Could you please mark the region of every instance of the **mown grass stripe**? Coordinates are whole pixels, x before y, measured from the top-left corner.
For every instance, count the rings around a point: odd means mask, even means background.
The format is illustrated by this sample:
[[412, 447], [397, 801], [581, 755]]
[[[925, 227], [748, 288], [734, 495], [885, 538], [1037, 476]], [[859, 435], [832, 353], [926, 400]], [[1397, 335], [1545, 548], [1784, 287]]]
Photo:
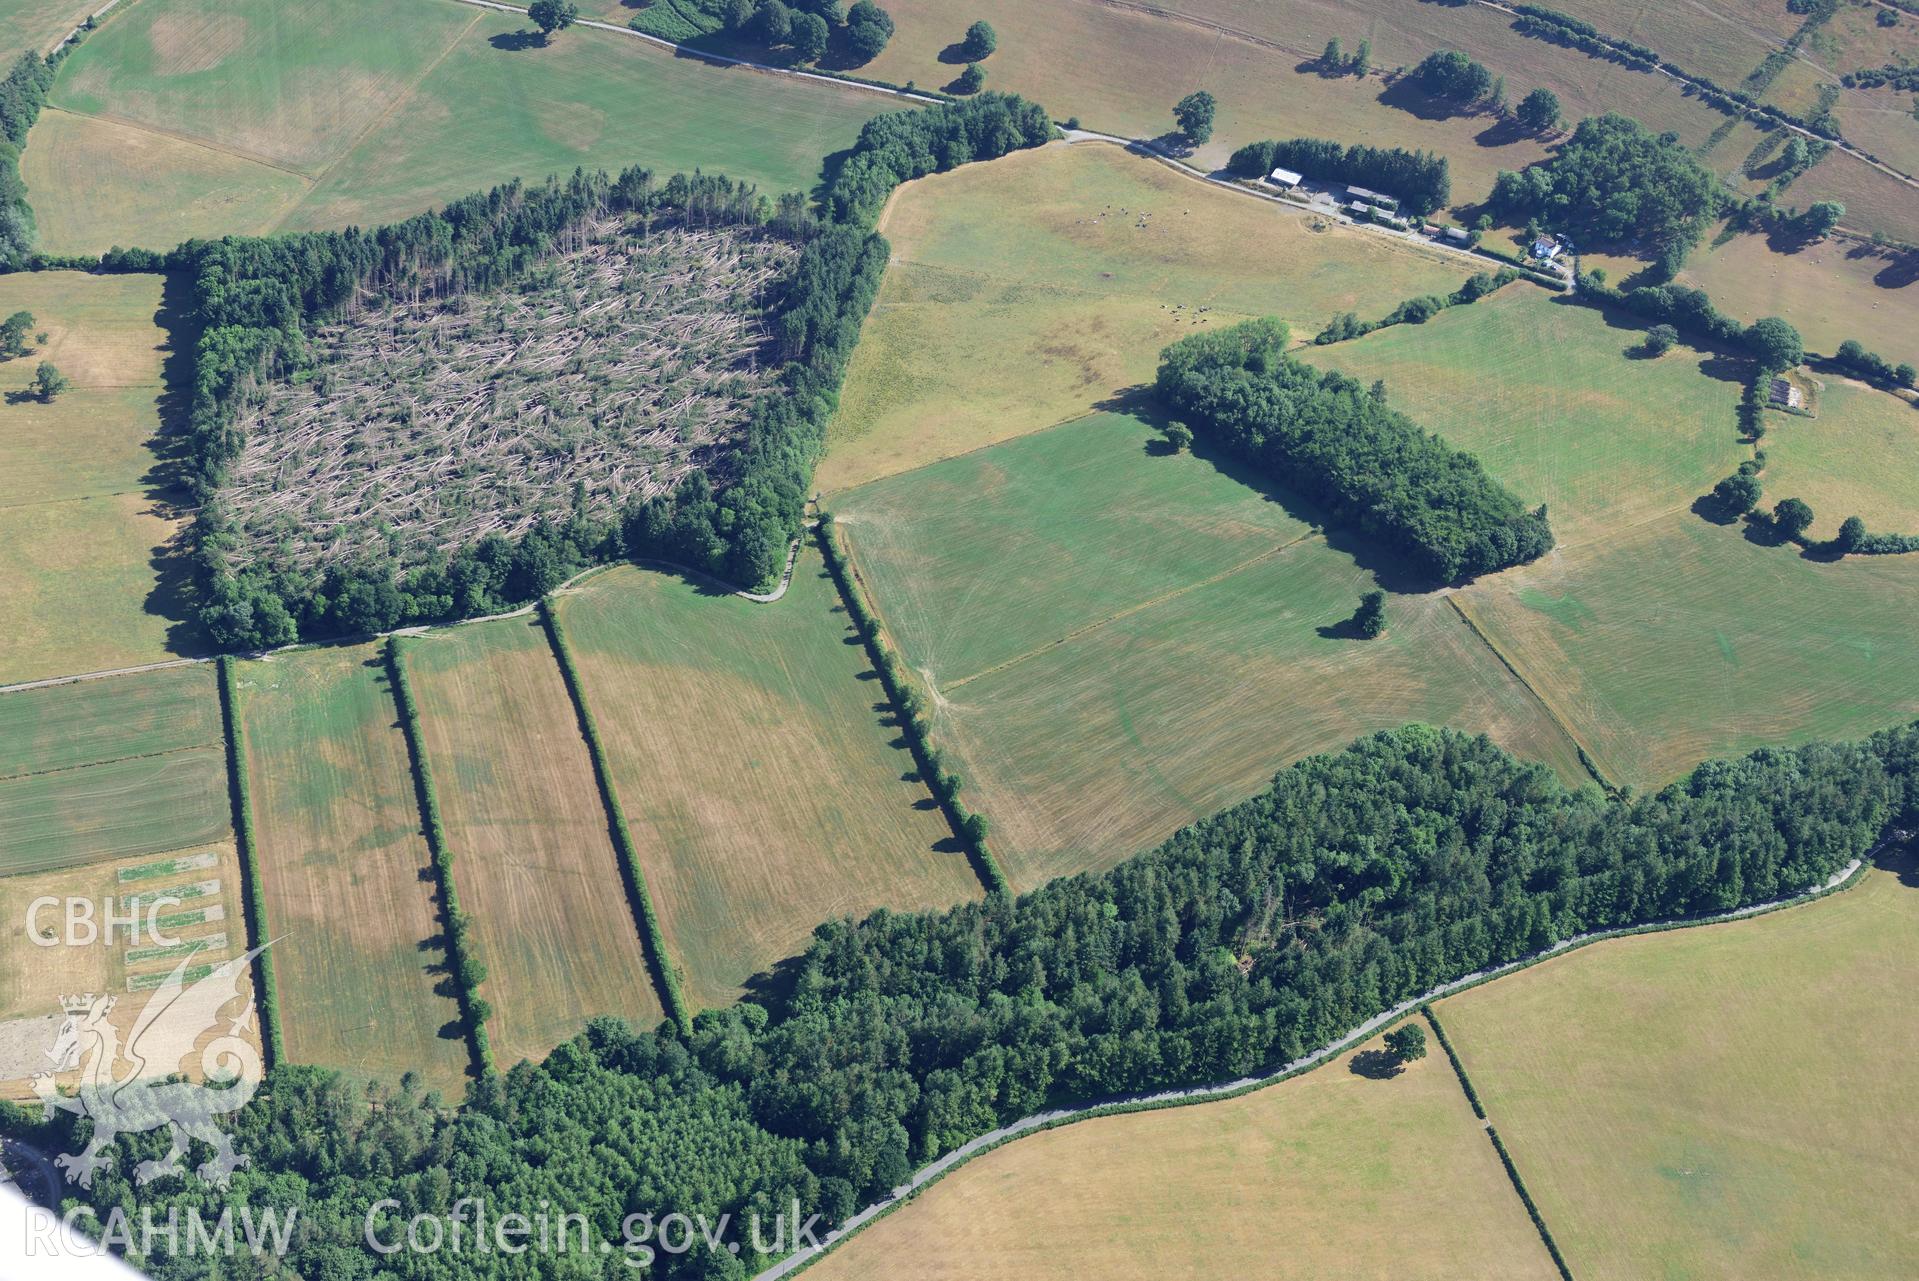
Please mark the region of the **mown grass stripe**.
[[691, 1031], [691, 1012], [680, 985], [678, 972], [668, 952], [664, 935], [608, 766], [601, 740], [567, 641], [550, 597], [543, 597], [538, 604], [539, 613], [581, 727], [620, 862], [630, 902], [634, 905], [646, 954], [667, 1014], [684, 1031]]
[[415, 700], [402, 656], [402, 637], [388, 637], [384, 654], [394, 697], [407, 746], [423, 828], [438, 880], [447, 937], [448, 962], [472, 1050], [481, 1072], [490, 1075], [497, 1071], [486, 1025], [491, 1006], [476, 990], [484, 972], [470, 946], [468, 921], [460, 909], [453, 874], [453, 857], [446, 838], [436, 791], [428, 763]]
[[242, 876], [242, 892], [248, 936], [258, 951], [254, 958], [254, 977], [260, 1011], [265, 1065], [270, 1069], [286, 1061], [273, 957], [252, 815], [243, 731], [238, 714], [235, 681], [235, 658], [223, 654], [218, 663], [218, 691], [223, 722], [232, 819]]

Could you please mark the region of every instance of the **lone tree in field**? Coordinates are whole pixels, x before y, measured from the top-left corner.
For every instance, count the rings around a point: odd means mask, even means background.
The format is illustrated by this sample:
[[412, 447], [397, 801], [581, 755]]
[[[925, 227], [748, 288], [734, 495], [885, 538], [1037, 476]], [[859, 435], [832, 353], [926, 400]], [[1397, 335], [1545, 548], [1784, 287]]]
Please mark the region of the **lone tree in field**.
[[1162, 429], [1163, 438], [1174, 454], [1190, 448], [1194, 438], [1191, 428], [1183, 422], [1176, 420], [1169, 420]]
[[71, 382], [52, 363], [43, 361], [37, 366], [33, 387], [39, 399], [44, 402], [51, 402], [59, 394], [69, 389]]
[[991, 25], [983, 20], [971, 24], [967, 30], [961, 46], [961, 55], [969, 62], [977, 62], [991, 55], [997, 49], [997, 40], [996, 33]]
[[1205, 91], [1197, 91], [1186, 96], [1175, 105], [1174, 116], [1181, 132], [1195, 146], [1202, 145], [1211, 139], [1216, 111], [1216, 101], [1213, 95]]
[[1368, 639], [1376, 638], [1383, 633], [1385, 625], [1384, 602], [1384, 592], [1375, 590], [1363, 594], [1353, 620], [1354, 628], [1361, 637]]
[[0, 357], [11, 358], [26, 354], [27, 348], [26, 335], [35, 323], [32, 314], [23, 310], [10, 315], [0, 327]]
[[1409, 1022], [1385, 1035], [1385, 1050], [1397, 1065], [1401, 1066], [1425, 1057], [1427, 1053], [1427, 1039], [1423, 1028], [1414, 1022]]
[[1810, 239], [1822, 238], [1836, 228], [1845, 215], [1845, 206], [1837, 201], [1826, 200], [1815, 203], [1797, 220], [1796, 227], [1800, 234]]
[[983, 87], [986, 77], [985, 69], [976, 62], [970, 62], [956, 79], [954, 86], [956, 93], [963, 95], [975, 94]]
[[571, 0], [533, 0], [527, 11], [529, 17], [541, 31], [543, 44], [555, 32], [571, 26], [578, 18], [577, 5]]
[[1658, 324], [1650, 328], [1646, 333], [1642, 348], [1647, 355], [1655, 357], [1665, 354], [1678, 342], [1678, 331], [1670, 324]]
[[1798, 498], [1787, 498], [1779, 502], [1774, 508], [1773, 521], [1775, 527], [1785, 538], [1798, 540], [1810, 526], [1815, 518], [1810, 506]]
[[1541, 87], [1533, 90], [1522, 99], [1515, 110], [1515, 117], [1521, 125], [1535, 132], [1543, 132], [1558, 127], [1562, 117], [1562, 107], [1557, 95], [1547, 88]]

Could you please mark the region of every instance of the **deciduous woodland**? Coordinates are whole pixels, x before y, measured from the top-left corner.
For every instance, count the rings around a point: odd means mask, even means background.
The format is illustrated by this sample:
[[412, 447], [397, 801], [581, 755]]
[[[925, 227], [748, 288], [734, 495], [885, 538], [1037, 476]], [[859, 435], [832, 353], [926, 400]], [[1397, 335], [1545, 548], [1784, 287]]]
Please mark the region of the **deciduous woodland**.
[[[236, 1143], [255, 1156], [225, 1193], [188, 1180], [137, 1186], [133, 1166], [166, 1146], [163, 1133], [123, 1137], [121, 1159], [95, 1177], [94, 1208], [299, 1202], [303, 1219], [287, 1265], [300, 1276], [462, 1278], [494, 1275], [487, 1256], [399, 1254], [376, 1260], [365, 1244], [367, 1206], [389, 1197], [400, 1207], [375, 1225], [387, 1239], [414, 1213], [443, 1214], [463, 1196], [536, 1206], [543, 1197], [585, 1215], [595, 1238], [615, 1243], [635, 1199], [658, 1213], [772, 1215], [797, 1199], [833, 1222], [902, 1181], [914, 1165], [1046, 1104], [1232, 1078], [1291, 1060], [1432, 985], [1532, 953], [1579, 932], [1723, 910], [1792, 893], [1825, 880], [1919, 810], [1919, 728], [1708, 763], [1660, 793], [1628, 799], [1566, 789], [1546, 767], [1519, 762], [1481, 737], [1412, 725], [1285, 769], [1265, 791], [1105, 874], [1064, 878], [1019, 898], [825, 924], [775, 987], [697, 1018], [689, 1036], [669, 1021], [650, 1031], [602, 1019], [546, 1059], [478, 1082], [461, 1112], [442, 1114], [410, 1084], [365, 1095], [326, 1073], [283, 1067], [237, 1119]], [[702, 1248], [656, 1263], [663, 1277], [743, 1277], [755, 1259]], [[525, 1255], [516, 1276], [575, 1276], [568, 1255]], [[162, 1281], [197, 1275], [197, 1259], [137, 1260]], [[9, 1124], [46, 1145], [72, 1142], [14, 1115]]]
[[1471, 456], [1453, 448], [1386, 405], [1383, 397], [1340, 374], [1315, 370], [1285, 354], [1289, 331], [1278, 321], [1258, 319], [1215, 333], [1197, 334], [1165, 349], [1156, 386], [1161, 399], [1222, 448], [1255, 464], [1276, 480], [1328, 506], [1336, 517], [1385, 542], [1433, 580], [1453, 582], [1535, 559], [1554, 545], [1544, 506], [1530, 511]]

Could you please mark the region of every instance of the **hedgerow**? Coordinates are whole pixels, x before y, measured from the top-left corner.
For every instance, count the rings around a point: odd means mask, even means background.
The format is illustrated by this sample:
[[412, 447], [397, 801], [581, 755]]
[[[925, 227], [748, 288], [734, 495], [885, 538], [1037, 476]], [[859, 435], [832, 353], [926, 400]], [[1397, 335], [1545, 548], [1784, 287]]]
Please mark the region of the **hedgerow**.
[[251, 805], [248, 765], [235, 685], [235, 659], [222, 655], [218, 662], [220, 703], [225, 729], [225, 739], [232, 818], [244, 882], [244, 899], [250, 945], [262, 949], [255, 958], [255, 974], [258, 986], [266, 1064], [270, 1067], [286, 1062], [271, 936]]

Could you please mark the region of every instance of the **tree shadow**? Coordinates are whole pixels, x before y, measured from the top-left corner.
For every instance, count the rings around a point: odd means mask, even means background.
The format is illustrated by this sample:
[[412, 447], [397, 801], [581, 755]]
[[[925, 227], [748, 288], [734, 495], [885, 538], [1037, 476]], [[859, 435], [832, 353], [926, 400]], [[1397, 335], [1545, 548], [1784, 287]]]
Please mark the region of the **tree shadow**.
[[1535, 137], [1535, 132], [1512, 118], [1501, 117], [1475, 136], [1474, 140], [1479, 146], [1493, 148], [1511, 145]]
[[1405, 1070], [1396, 1057], [1381, 1049], [1369, 1049], [1354, 1055], [1349, 1062], [1349, 1070], [1351, 1074], [1374, 1080], [1392, 1079]]
[[1767, 516], [1756, 513], [1748, 513], [1744, 518], [1744, 528], [1743, 535], [1747, 542], [1759, 547], [1776, 548], [1784, 545], [1789, 541]]
[[507, 52], [517, 52], [546, 46], [547, 40], [540, 32], [520, 30], [512, 32], [496, 34], [489, 38], [489, 44], [495, 49]]
[[819, 209], [823, 209], [833, 185], [845, 165], [854, 153], [854, 148], [849, 146], [830, 153], [823, 158], [820, 178], [811, 191], [811, 196], [814, 206]]
[[1900, 289], [1919, 282], [1919, 251], [1907, 251], [1895, 255], [1890, 263], [1873, 276], [1873, 284], [1885, 289]]
[[942, 48], [937, 56], [938, 61], [947, 65], [962, 66], [971, 60], [965, 54], [965, 45], [963, 41], [956, 41]]
[[1417, 87], [1410, 77], [1402, 77], [1386, 87], [1376, 98], [1381, 104], [1407, 113], [1426, 121], [1442, 121], [1478, 114], [1473, 110], [1432, 96]]
[[1710, 494], [1705, 494], [1694, 499], [1689, 509], [1695, 515], [1709, 523], [1722, 527], [1730, 527], [1739, 521], [1741, 514], [1733, 511]]
[[195, 355], [201, 329], [193, 315], [190, 284], [182, 272], [163, 275], [160, 305], [152, 319], [163, 334], [160, 392], [155, 402], [157, 429], [146, 443], [156, 462], [141, 478], [146, 506], [142, 513], [181, 523], [180, 529], [153, 550], [148, 562], [155, 581], [142, 605], [146, 613], [166, 620], [165, 645], [170, 653], [192, 655], [204, 652], [208, 643], [198, 624], [199, 584], [193, 551], [191, 496], [186, 487], [187, 444], [186, 433], [191, 408]]
[[1366, 639], [1360, 629], [1356, 613], [1336, 623], [1317, 627], [1316, 632], [1321, 638], [1331, 640], [1361, 640]]

